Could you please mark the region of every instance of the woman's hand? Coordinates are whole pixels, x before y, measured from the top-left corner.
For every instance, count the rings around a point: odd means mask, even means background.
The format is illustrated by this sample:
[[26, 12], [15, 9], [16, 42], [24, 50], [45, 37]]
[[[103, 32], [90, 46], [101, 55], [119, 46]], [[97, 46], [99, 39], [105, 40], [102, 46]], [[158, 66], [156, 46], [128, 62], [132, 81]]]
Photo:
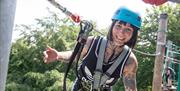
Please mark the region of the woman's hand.
[[43, 52], [44, 56], [44, 62], [46, 63], [50, 63], [56, 61], [54, 60], [58, 60], [58, 51], [48, 46], [46, 50]]

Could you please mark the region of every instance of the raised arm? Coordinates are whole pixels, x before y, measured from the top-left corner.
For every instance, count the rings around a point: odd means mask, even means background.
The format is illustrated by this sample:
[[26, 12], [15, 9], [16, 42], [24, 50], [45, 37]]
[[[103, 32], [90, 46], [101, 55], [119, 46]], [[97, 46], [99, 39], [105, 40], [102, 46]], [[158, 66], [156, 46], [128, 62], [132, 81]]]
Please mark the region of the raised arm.
[[[57, 60], [61, 60], [59, 61], [65, 60], [62, 62], [67, 62], [68, 64], [69, 60], [70, 56], [71, 58], [72, 51], [65, 51], [59, 52], [55, 49], [50, 47], [46, 47], [48, 48], [43, 52], [44, 56], [44, 61], [45, 63], [49, 63], [53, 62]], [[84, 56], [86, 54], [89, 47], [93, 38], [94, 37], [89, 37], [87, 40], [87, 41], [82, 51], [81, 56]]]
[[125, 91], [137, 91], [136, 80], [136, 74], [138, 66], [138, 63], [136, 58], [132, 52], [128, 60], [125, 65], [123, 72], [123, 84], [124, 82]]

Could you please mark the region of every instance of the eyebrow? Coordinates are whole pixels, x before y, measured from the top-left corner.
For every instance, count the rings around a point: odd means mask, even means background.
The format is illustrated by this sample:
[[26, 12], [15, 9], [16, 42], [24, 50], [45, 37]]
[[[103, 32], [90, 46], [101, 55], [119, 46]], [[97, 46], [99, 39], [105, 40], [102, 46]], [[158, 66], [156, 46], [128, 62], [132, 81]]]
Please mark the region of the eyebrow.
[[130, 26], [132, 25], [128, 23], [124, 24], [124, 23], [117, 23], [119, 24], [114, 24], [117, 25], [122, 25], [123, 24], [125, 26], [127, 26], [127, 24], [128, 24], [128, 29], [129, 28], [135, 29], [132, 27], [134, 26]]
[[[134, 29], [132, 30], [138, 30], [140, 29], [136, 27], [129, 23], [127, 24], [130, 24], [130, 27]], [[127, 22], [121, 21], [119, 21], [118, 24], [122, 24], [126, 25], [127, 23]]]

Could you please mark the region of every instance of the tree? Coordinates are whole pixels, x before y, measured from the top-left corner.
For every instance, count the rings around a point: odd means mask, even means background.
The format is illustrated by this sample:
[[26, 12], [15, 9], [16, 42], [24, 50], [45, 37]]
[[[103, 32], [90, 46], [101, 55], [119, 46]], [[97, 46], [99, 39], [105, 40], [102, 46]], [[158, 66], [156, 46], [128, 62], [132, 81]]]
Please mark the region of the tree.
[[[69, 50], [73, 49], [77, 35], [80, 28], [70, 20], [66, 18], [61, 19], [56, 13], [50, 13], [53, 14], [49, 17], [46, 17], [42, 19], [37, 19], [36, 25], [24, 25], [16, 26], [16, 31], [20, 31], [21, 33], [18, 40], [14, 43], [13, 43], [10, 56], [10, 60], [6, 90], [9, 91], [13, 90], [14, 91], [39, 91], [43, 90], [48, 91], [56, 91], [62, 88], [62, 82], [64, 71], [66, 67], [64, 63], [58, 62], [52, 63], [47, 65], [43, 63], [43, 57], [42, 53], [45, 49], [47, 45], [57, 49], [58, 51]], [[166, 11], [169, 16], [167, 39], [171, 39], [175, 44], [179, 43], [180, 34], [179, 27], [180, 21], [177, 20], [180, 19], [179, 9], [180, 11], [180, 6], [175, 4], [173, 5], [167, 5], [169, 4], [159, 7], [153, 7], [147, 10], [147, 16], [143, 20], [143, 24], [140, 36], [135, 49], [145, 52], [151, 53], [155, 53], [156, 41], [158, 26], [158, 18], [160, 13]], [[156, 57], [151, 57], [134, 52], [139, 62], [139, 66], [137, 75], [137, 79], [138, 91], [151, 91], [152, 85], [153, 70], [154, 58]], [[67, 84], [69, 91], [75, 78], [75, 74], [72, 70], [68, 76], [68, 80]], [[115, 91], [123, 89], [123, 83], [118, 83], [113, 88]], [[90, 34], [94, 36], [94, 31]], [[95, 27], [96, 25], [94, 22], [93, 24]]]
[[[16, 40], [13, 44], [11, 49], [10, 60], [8, 75], [7, 83], [6, 87], [6, 91], [57, 91], [57, 90], [62, 88], [63, 74], [64, 74], [65, 64], [60, 62], [57, 62], [53, 63], [46, 65], [48, 64], [43, 63], [43, 52], [45, 49], [47, 45], [57, 49], [57, 50], [61, 51], [65, 50], [69, 50], [73, 48], [79, 29], [80, 28], [73, 23], [73, 22], [66, 18], [64, 19], [60, 19], [55, 13], [51, 13], [52, 15], [48, 17], [46, 17], [42, 19], [36, 19], [36, 25], [24, 25], [16, 26], [15, 30], [21, 32], [19, 39]], [[69, 84], [68, 87], [70, 89], [72, 85], [72, 80], [74, 79], [75, 75], [76, 74], [70, 74], [67, 84]]]
[[[168, 16], [168, 25], [167, 40], [172, 40], [175, 44], [179, 43], [180, 33], [179, 28], [180, 30], [179, 23], [180, 25], [180, 21], [178, 21], [180, 18], [180, 5], [176, 4], [171, 5], [169, 4], [165, 4], [165, 5], [158, 7], [154, 7], [154, 6], [149, 9], [146, 10], [146, 16], [143, 20], [143, 25], [139, 40], [138, 39], [138, 44], [135, 48], [139, 50], [148, 53], [155, 53], [156, 43], [157, 34], [158, 26], [158, 19], [159, 15], [163, 12], [167, 12]], [[153, 73], [154, 61], [155, 60], [154, 57], [144, 55], [136, 53], [137, 58], [139, 61], [139, 65], [137, 77], [137, 81], [139, 89], [139, 91], [149, 91], [151, 89]], [[148, 89], [149, 87], [149, 90]]]

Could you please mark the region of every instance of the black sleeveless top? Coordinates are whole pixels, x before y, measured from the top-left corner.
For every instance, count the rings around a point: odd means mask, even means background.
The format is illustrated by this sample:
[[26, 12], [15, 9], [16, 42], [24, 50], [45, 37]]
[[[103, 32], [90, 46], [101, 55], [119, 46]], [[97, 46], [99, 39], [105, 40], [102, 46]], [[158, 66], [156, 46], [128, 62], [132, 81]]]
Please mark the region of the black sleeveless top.
[[[97, 60], [99, 52], [100, 46], [101, 40], [102, 42], [102, 37], [96, 37], [92, 42], [89, 49], [88, 50], [87, 54], [84, 57], [80, 66], [79, 71], [81, 71], [82, 74], [80, 74], [88, 80], [93, 81], [93, 78], [94, 72], [96, 68]], [[111, 86], [115, 84], [115, 83], [118, 79], [119, 78], [120, 78], [123, 71], [124, 66], [127, 60], [122, 60], [122, 61], [116, 69], [112, 74], [110, 77], [110, 79], [106, 81], [106, 85], [110, 85]], [[102, 69], [104, 74], [113, 63], [113, 61], [112, 61], [108, 63], [103, 63]], [[127, 56], [129, 56], [128, 54]]]

